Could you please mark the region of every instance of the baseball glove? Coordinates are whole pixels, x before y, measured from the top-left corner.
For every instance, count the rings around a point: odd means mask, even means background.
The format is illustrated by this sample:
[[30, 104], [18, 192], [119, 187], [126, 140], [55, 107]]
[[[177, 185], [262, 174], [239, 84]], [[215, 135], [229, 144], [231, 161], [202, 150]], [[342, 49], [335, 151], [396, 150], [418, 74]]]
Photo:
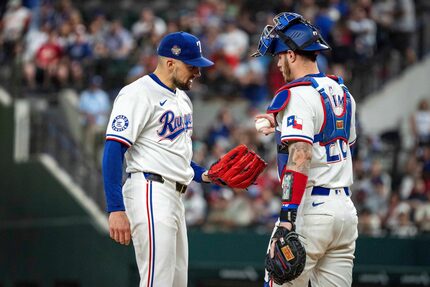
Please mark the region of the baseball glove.
[[263, 159], [254, 152], [246, 147], [245, 145], [240, 145], [231, 150], [212, 165], [208, 171], [208, 176], [213, 183], [223, 186], [228, 186], [232, 188], [237, 188], [244, 189], [253, 184], [262, 171], [263, 171], [267, 164]]
[[265, 267], [270, 277], [276, 284], [280, 285], [293, 280], [299, 276], [303, 272], [306, 261], [306, 252], [304, 247], [298, 238], [298, 234], [283, 227], [278, 227], [271, 240], [272, 241], [276, 238], [274, 253], [274, 257], [270, 258], [270, 253], [266, 255]]

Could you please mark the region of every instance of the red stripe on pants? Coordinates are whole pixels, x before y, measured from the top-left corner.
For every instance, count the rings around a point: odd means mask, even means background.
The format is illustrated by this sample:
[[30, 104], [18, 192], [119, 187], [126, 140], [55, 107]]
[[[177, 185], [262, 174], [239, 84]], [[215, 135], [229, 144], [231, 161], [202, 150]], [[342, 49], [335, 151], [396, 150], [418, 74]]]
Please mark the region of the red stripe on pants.
[[147, 215], [148, 223], [149, 243], [149, 255], [148, 268], [148, 272], [147, 287], [151, 286], [150, 285], [151, 274], [152, 272], [151, 271], [152, 265], [151, 267], [152, 261], [152, 245], [151, 220], [149, 202], [149, 184], [147, 181], [146, 186], [146, 201]]

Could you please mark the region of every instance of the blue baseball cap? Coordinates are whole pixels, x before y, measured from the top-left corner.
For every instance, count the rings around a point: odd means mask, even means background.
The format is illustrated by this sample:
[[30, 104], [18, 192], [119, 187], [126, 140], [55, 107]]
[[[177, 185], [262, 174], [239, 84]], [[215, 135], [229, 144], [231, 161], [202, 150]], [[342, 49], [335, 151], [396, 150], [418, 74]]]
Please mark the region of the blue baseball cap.
[[214, 63], [208, 59], [202, 56], [201, 44], [198, 38], [188, 33], [180, 31], [168, 34], [162, 38], [157, 50], [158, 55], [179, 60], [187, 64], [198, 67], [205, 67], [212, 66]]

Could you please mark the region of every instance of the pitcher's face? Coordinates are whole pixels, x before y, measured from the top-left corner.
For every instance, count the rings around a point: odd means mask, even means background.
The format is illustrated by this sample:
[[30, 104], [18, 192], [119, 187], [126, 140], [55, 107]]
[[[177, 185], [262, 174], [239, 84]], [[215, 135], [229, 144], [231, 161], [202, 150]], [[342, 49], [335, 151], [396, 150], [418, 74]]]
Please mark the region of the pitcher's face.
[[189, 65], [181, 61], [177, 60], [175, 60], [175, 65], [172, 76], [172, 81], [175, 86], [180, 89], [186, 91], [191, 89], [192, 83], [194, 79], [199, 77], [201, 76], [200, 69], [199, 67]]

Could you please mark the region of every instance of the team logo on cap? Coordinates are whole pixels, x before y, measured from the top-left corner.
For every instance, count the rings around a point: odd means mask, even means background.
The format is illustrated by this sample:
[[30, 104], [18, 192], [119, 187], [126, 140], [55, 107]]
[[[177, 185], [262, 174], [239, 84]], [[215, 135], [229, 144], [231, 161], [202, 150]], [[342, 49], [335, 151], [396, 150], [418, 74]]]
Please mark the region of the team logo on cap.
[[128, 128], [129, 122], [129, 121], [126, 116], [122, 115], [117, 115], [119, 116], [116, 116], [112, 123], [112, 129], [118, 132], [121, 132]]
[[172, 54], [173, 54], [177, 56], [181, 53], [181, 48], [176, 45], [174, 45], [171, 49]]

